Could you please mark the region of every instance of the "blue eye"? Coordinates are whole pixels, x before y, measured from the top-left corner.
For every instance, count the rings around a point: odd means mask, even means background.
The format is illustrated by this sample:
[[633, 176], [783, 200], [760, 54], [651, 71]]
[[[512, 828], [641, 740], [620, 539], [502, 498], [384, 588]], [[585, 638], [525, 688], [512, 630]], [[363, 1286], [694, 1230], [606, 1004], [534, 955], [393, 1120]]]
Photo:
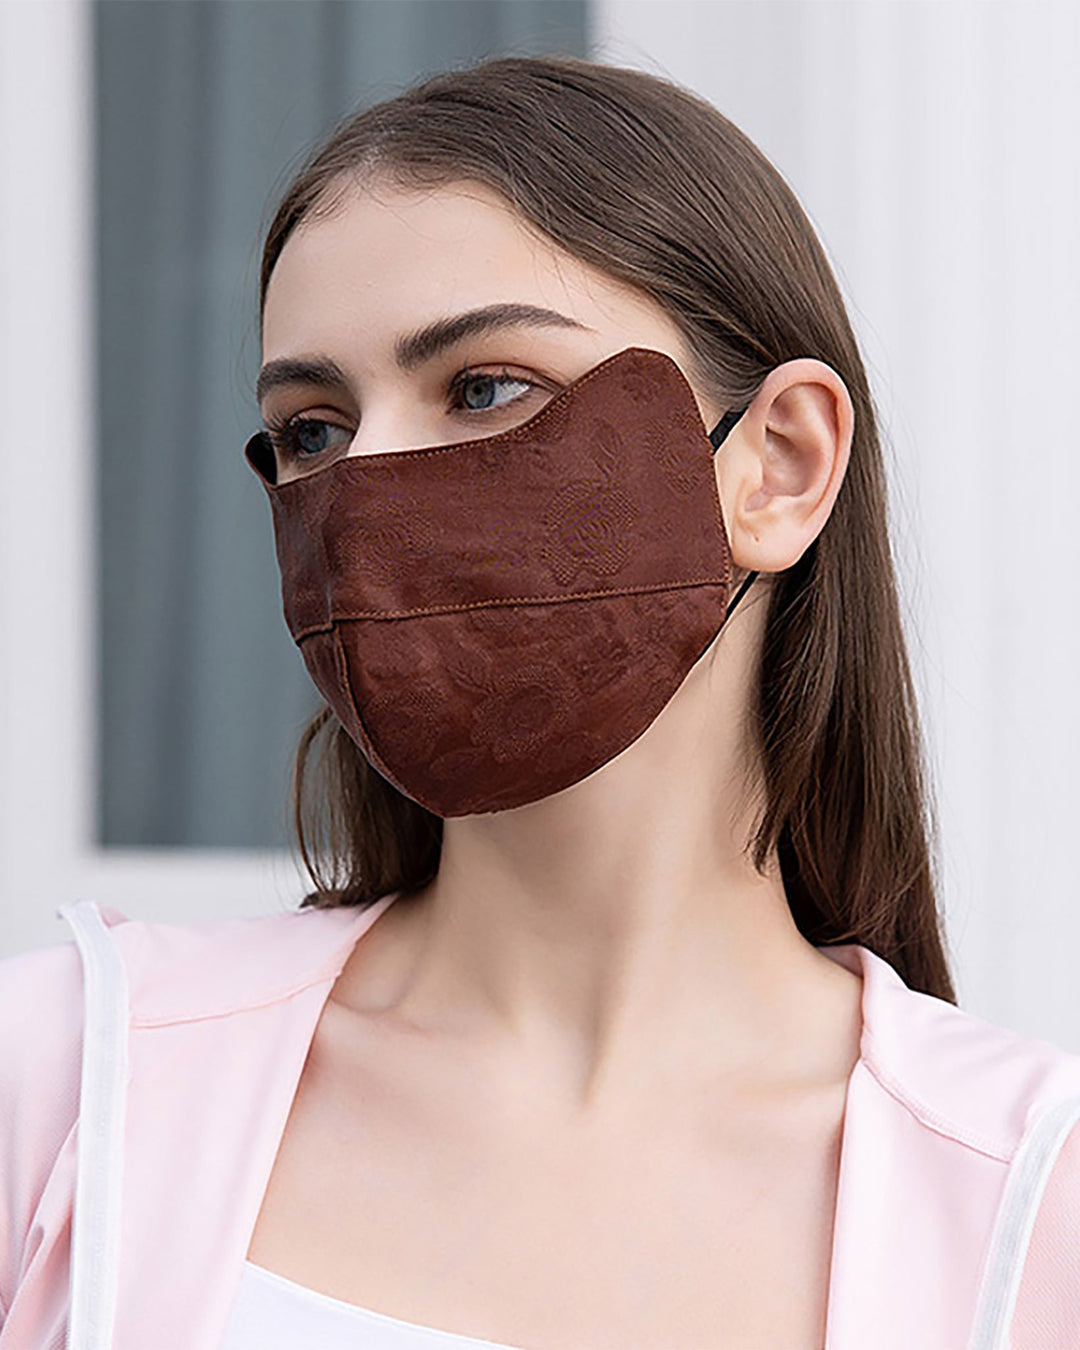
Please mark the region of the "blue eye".
[[299, 416], [282, 423], [268, 424], [268, 433], [276, 450], [287, 459], [310, 459], [350, 442], [354, 433], [337, 425], [320, 419]]
[[[531, 382], [511, 375], [505, 371], [494, 373], [479, 373], [465, 371], [452, 382], [451, 390], [455, 398], [454, 406], [469, 412], [484, 412], [498, 409], [518, 400], [535, 387]], [[508, 385], [517, 387], [520, 392], [501, 399], [496, 396], [500, 388]]]

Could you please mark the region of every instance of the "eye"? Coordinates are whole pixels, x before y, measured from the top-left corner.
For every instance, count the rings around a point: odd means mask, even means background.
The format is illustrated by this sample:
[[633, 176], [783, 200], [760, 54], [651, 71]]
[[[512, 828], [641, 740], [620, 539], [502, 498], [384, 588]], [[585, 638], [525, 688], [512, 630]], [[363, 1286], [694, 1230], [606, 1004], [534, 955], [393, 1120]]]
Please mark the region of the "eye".
[[334, 449], [349, 445], [353, 437], [353, 432], [328, 421], [306, 416], [298, 415], [281, 422], [267, 421], [267, 430], [274, 448], [286, 461], [312, 459]]
[[[531, 391], [537, 390], [538, 386], [528, 380], [512, 375], [506, 370], [490, 373], [464, 370], [452, 382], [450, 388], [452, 397], [451, 406], [472, 413], [482, 413], [499, 409], [522, 399]], [[500, 391], [505, 391], [508, 386], [516, 386], [518, 392], [510, 392], [509, 397], [499, 397]]]

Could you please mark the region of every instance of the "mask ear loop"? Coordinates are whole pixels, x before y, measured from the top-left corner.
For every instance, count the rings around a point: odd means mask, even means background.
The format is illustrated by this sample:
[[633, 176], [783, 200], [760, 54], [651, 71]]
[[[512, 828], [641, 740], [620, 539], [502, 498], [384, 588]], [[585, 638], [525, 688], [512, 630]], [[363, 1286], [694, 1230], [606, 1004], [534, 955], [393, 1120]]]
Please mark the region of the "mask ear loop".
[[709, 434], [709, 439], [715, 452], [726, 438], [737, 422], [748, 409], [749, 405], [742, 408], [729, 410], [718, 423]]
[[[748, 405], [742, 408], [729, 410], [708, 435], [715, 454], [720, 445], [747, 409]], [[725, 610], [725, 622], [729, 619], [736, 607], [758, 576], [759, 572], [749, 572]]]

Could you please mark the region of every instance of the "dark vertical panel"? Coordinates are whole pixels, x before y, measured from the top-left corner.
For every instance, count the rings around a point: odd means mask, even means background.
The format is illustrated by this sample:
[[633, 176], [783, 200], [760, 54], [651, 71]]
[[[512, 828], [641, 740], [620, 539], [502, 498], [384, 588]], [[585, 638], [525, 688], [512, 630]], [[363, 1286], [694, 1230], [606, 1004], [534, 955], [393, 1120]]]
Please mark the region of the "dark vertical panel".
[[585, 0], [127, 0], [97, 0], [94, 6], [96, 79], [99, 612], [99, 831], [104, 845], [256, 847], [286, 842], [288, 765], [299, 728], [317, 701], [281, 618], [276, 566], [266, 502], [239, 455], [243, 440], [259, 418], [250, 392], [259, 354], [255, 321], [258, 239], [274, 200], [302, 153], [348, 111], [390, 95], [419, 75], [502, 51], [585, 54]]

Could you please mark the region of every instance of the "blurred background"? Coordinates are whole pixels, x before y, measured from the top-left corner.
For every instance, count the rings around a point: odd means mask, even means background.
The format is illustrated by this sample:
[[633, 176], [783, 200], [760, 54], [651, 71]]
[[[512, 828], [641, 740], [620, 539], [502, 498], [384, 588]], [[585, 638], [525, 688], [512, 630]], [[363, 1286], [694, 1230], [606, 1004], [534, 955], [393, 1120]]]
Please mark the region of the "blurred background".
[[256, 290], [260, 234], [298, 160], [344, 115], [434, 71], [496, 53], [555, 52], [641, 67], [692, 86], [744, 129], [784, 174], [804, 204], [838, 273], [869, 367], [889, 454], [894, 539], [934, 781], [948, 936], [962, 1007], [1080, 1052], [1080, 889], [1073, 852], [1080, 804], [1080, 427], [1080, 7], [1068, 0], [161, 0], [10, 0], [0, 6], [0, 386], [4, 410], [0, 564], [0, 955], [69, 938], [56, 906], [89, 897], [138, 919], [182, 921], [295, 907], [305, 886], [289, 851], [288, 784], [292, 747], [316, 700], [282, 620], [268, 505], [240, 450], [259, 419], [251, 391], [258, 361]]

